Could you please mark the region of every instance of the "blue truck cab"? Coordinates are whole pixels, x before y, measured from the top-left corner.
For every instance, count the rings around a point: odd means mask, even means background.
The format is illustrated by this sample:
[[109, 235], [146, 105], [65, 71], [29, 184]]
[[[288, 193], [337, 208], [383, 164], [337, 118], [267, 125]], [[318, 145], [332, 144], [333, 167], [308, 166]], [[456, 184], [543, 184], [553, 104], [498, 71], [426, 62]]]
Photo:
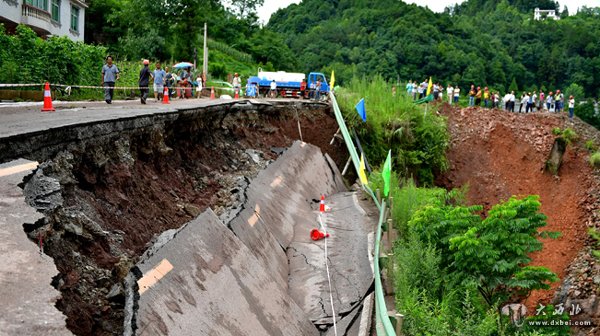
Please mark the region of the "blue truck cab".
[[311, 93], [312, 90], [314, 94], [314, 90], [316, 86], [316, 82], [319, 81], [321, 82], [321, 86], [320, 91], [321, 96], [326, 95], [330, 92], [330, 88], [325, 76], [323, 73], [311, 72], [308, 77], [307, 84], [308, 84], [309, 94], [312, 99], [313, 95]]

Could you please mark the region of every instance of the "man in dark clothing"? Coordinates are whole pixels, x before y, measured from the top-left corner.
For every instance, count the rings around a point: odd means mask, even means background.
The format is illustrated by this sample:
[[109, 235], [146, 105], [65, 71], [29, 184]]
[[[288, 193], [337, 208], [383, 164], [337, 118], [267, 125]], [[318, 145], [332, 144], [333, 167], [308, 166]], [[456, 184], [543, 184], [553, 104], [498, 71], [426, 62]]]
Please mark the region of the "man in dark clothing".
[[149, 60], [145, 60], [143, 61], [144, 67], [141, 69], [139, 79], [139, 83], [141, 98], [141, 102], [142, 104], [146, 104], [146, 100], [148, 96], [149, 89], [148, 87], [150, 79], [152, 75], [149, 69]]

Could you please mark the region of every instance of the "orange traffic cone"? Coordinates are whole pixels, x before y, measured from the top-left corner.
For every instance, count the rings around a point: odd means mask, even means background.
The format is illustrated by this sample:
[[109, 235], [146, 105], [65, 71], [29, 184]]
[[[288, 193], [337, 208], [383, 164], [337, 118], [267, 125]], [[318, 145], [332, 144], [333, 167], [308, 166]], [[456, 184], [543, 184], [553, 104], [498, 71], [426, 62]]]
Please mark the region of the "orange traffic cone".
[[240, 98], [239, 95], [239, 91], [237, 88], [235, 91], [234, 99], [238, 99]]
[[55, 111], [55, 109], [52, 104], [52, 100], [49, 82], [45, 82], [44, 97], [44, 104], [42, 109], [41, 112], [51, 112]]
[[320, 207], [319, 211], [322, 213], [326, 212], [325, 211], [325, 198], [323, 194], [321, 197], [320, 203]]
[[211, 90], [210, 99], [215, 99], [215, 92], [214, 87], [211, 87]]
[[317, 229], [312, 229], [310, 232], [310, 236], [313, 241], [317, 241], [322, 239], [327, 238], [330, 236], [328, 233], [326, 234], [323, 232]]
[[165, 104], [170, 104], [169, 99], [169, 91], [167, 87], [166, 88], [165, 86], [163, 95], [163, 99], [162, 103]]

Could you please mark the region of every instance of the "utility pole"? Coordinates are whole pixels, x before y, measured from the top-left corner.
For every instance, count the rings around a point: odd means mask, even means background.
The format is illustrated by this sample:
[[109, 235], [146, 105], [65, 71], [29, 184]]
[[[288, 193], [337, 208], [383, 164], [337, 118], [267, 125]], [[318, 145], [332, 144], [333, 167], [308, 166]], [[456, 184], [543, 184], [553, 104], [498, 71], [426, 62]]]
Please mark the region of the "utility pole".
[[197, 53], [197, 47], [194, 47], [193, 59], [194, 63], [194, 71], [196, 71], [197, 67], [198, 54]]
[[202, 74], [204, 82], [206, 82], [207, 78], [208, 68], [208, 57], [207, 38], [207, 24], [205, 21], [204, 28], [204, 39], [203, 44], [204, 42], [203, 49], [203, 74]]

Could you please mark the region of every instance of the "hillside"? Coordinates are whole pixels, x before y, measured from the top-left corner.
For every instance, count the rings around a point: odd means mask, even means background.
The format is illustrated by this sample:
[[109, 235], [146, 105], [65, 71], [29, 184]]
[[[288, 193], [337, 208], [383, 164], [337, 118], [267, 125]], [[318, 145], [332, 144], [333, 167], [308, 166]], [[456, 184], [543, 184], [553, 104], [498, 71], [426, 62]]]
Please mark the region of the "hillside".
[[378, 73], [391, 80], [422, 80], [430, 76], [444, 84], [450, 81], [465, 88], [472, 83], [504, 91], [508, 89], [565, 89], [573, 83], [580, 85], [588, 97], [597, 97], [600, 89], [600, 46], [597, 37], [600, 32], [600, 9], [583, 9], [579, 13], [557, 21], [534, 21], [530, 8], [535, 5], [545, 6], [555, 4], [551, 1], [507, 1], [471, 0], [451, 10], [438, 14], [424, 8], [392, 0], [374, 0], [362, 1], [350, 0], [329, 1], [307, 0], [278, 11], [271, 18], [268, 27], [286, 36], [286, 42], [300, 60], [302, 71], [335, 69], [340, 82], [355, 75], [368, 76]]

